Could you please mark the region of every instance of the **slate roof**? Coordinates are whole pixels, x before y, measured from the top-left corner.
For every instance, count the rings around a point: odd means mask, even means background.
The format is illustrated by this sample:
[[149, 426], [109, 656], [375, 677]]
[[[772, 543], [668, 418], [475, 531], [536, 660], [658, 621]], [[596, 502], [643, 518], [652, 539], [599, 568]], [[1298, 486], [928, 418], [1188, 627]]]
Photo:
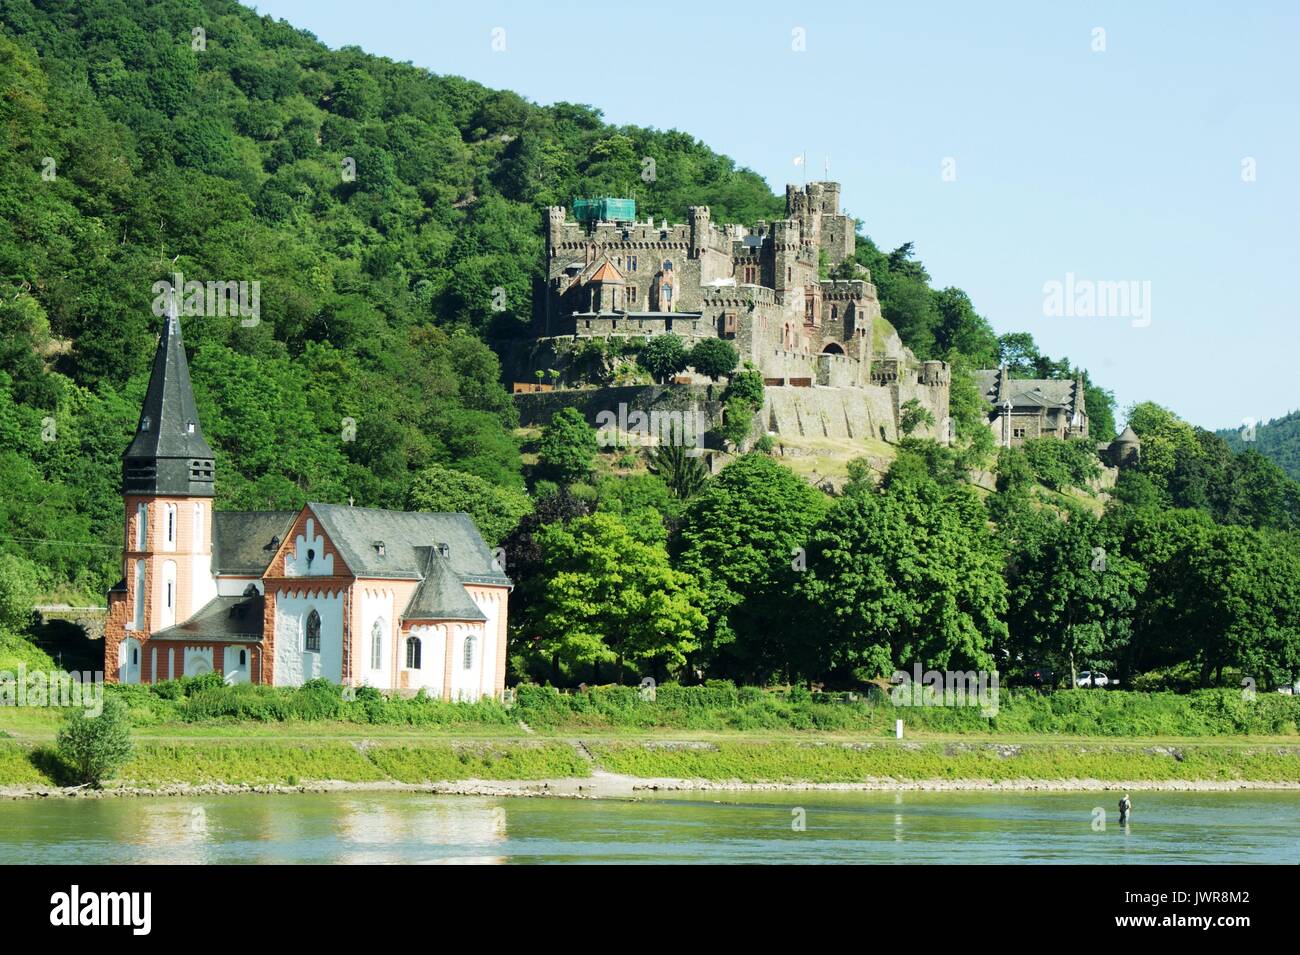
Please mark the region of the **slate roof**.
[[158, 342], [150, 377], [135, 435], [123, 456], [123, 489], [126, 494], [213, 496], [213, 452], [203, 436], [191, 384], [179, 319], [173, 298]]
[[264, 598], [260, 593], [238, 596], [217, 596], [184, 622], [165, 629], [152, 635], [152, 639], [192, 641], [198, 639], [207, 639], [238, 642], [260, 642], [263, 636]]
[[[494, 562], [492, 555], [470, 516], [463, 513], [406, 512], [337, 505], [311, 503], [307, 506], [316, 515], [325, 534], [339, 551], [346, 565], [358, 577], [421, 579], [423, 565], [420, 548], [447, 543], [449, 568], [462, 583], [477, 583], [510, 587], [511, 581]], [[384, 554], [373, 545], [383, 542]]]
[[212, 515], [213, 525], [213, 540], [212, 569], [214, 574], [236, 576], [261, 576], [272, 558], [279, 543], [287, 534], [298, 512], [294, 511], [214, 511]]
[[403, 619], [415, 620], [445, 619], [450, 620], [485, 621], [486, 617], [472, 599], [451, 567], [448, 557], [442, 557], [437, 546], [416, 547], [424, 578], [403, 613]]
[[976, 379], [981, 395], [997, 409], [1001, 408], [1006, 398], [1010, 399], [1013, 408], [1043, 408], [1073, 411], [1076, 381], [1065, 379], [1026, 379], [1006, 378], [1005, 383], [1005, 393], [1000, 393], [1000, 369], [986, 369], [975, 372]]

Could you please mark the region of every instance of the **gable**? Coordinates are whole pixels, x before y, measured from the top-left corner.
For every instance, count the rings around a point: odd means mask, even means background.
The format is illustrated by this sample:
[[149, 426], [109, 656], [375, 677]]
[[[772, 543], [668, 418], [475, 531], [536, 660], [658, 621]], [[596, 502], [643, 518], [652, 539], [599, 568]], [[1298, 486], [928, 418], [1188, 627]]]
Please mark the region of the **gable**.
[[297, 515], [266, 569], [264, 576], [290, 578], [323, 577], [351, 577], [355, 576], [348, 562], [313, 510], [311, 505], [307, 505]]

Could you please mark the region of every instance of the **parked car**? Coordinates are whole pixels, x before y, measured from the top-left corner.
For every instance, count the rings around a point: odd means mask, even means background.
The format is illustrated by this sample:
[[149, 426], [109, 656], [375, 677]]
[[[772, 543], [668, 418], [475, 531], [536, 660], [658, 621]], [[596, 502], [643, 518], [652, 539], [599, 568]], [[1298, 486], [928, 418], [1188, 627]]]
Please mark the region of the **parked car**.
[[1093, 671], [1085, 670], [1078, 673], [1076, 681], [1076, 687], [1082, 688], [1089, 687], [1105, 687], [1111, 682], [1106, 674], [1098, 671]]

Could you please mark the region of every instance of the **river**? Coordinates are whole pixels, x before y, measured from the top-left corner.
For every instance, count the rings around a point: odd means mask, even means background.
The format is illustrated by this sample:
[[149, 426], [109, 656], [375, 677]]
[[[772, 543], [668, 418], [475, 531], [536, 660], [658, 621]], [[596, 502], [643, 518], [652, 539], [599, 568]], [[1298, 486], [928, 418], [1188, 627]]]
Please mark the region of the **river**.
[[636, 800], [448, 796], [398, 792], [138, 798], [13, 800], [0, 802], [0, 863], [120, 864], [125, 863], [557, 863], [586, 862], [717, 863], [1294, 863], [1300, 859], [1300, 792], [1136, 792], [1131, 824], [1121, 828], [1115, 815], [1118, 793], [780, 792], [662, 794]]

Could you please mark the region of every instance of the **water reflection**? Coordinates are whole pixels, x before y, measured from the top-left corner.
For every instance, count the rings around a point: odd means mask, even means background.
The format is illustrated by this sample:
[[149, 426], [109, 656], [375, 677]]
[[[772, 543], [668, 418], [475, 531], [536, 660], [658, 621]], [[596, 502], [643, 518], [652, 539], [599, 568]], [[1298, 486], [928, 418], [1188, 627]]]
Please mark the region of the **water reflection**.
[[617, 862], [1097, 862], [1291, 862], [1300, 857], [1300, 792], [1144, 793], [1134, 799], [1136, 814], [1128, 826], [1093, 827], [1096, 793], [740, 793], [710, 798], [691, 793], [632, 801], [459, 797], [393, 792], [25, 801], [0, 802], [0, 863], [476, 863], [592, 861]]

